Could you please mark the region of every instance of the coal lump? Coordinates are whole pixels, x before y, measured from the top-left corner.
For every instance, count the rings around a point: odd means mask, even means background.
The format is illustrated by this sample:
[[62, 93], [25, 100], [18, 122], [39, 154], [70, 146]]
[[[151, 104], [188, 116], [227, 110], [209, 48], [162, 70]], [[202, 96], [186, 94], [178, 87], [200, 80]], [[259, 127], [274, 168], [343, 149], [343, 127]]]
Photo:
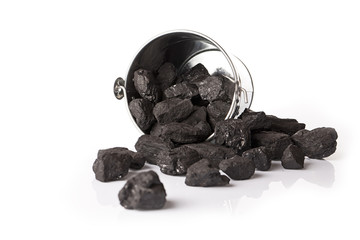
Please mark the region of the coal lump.
[[93, 164], [93, 170], [95, 174], [95, 178], [100, 181], [105, 182], [113, 181], [118, 180], [126, 176], [129, 170], [130, 165], [132, 161], [132, 154], [125, 148], [112, 148], [110, 149], [99, 150], [97, 158]]
[[118, 196], [120, 203], [124, 208], [129, 209], [141, 209], [145, 210], [160, 209], [165, 205], [166, 201], [166, 193], [165, 189], [163, 185], [160, 181], [158, 175], [153, 171], [147, 171], [145, 172], [141, 172], [129, 179], [119, 193]]
[[243, 152], [242, 157], [249, 159], [251, 159], [255, 164], [256, 169], [262, 171], [266, 171], [270, 169], [271, 165], [271, 161], [268, 157], [266, 152], [266, 148], [263, 146], [261, 147], [253, 148]]
[[281, 163], [284, 168], [287, 169], [302, 169], [304, 166], [304, 158], [305, 158], [304, 154], [300, 148], [292, 144], [291, 144], [284, 150], [283, 155], [281, 159]]
[[337, 141], [336, 141], [338, 136], [336, 130], [333, 128], [324, 127], [320, 128], [317, 128], [310, 131], [308, 130], [300, 130], [290, 137], [296, 145], [301, 148], [305, 155], [311, 158], [318, 159], [322, 159], [327, 157], [331, 155], [336, 151]]
[[229, 183], [229, 178], [224, 175], [221, 175], [218, 169], [211, 166], [210, 162], [206, 159], [201, 159], [201, 160], [195, 163], [189, 167], [186, 175], [185, 184], [189, 186], [199, 186], [203, 187], [218, 186], [223, 186]]
[[245, 158], [237, 155], [233, 157], [232, 158], [226, 159], [220, 162], [219, 166], [222, 171], [228, 175], [231, 179], [238, 180], [243, 180], [248, 179], [254, 174], [255, 170], [255, 165], [253, 160], [249, 158]]

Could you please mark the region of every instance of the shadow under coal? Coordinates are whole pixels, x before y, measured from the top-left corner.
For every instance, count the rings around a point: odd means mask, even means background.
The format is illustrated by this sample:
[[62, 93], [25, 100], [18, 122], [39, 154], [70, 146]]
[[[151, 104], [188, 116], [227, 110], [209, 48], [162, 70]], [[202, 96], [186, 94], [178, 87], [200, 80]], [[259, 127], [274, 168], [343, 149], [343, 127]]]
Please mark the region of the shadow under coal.
[[[159, 172], [156, 166], [146, 166], [145, 171], [152, 169], [157, 171], [161, 180], [165, 186], [174, 201], [166, 204], [165, 209], [176, 209], [186, 207], [191, 209], [191, 206], [198, 207], [197, 202], [205, 202], [210, 205], [214, 204], [218, 206], [219, 202], [223, 202], [226, 206], [231, 203], [234, 207], [241, 202], [242, 197], [255, 198], [260, 198], [265, 191], [269, 189], [271, 183], [277, 182], [281, 182], [285, 188], [291, 188], [300, 178], [312, 184], [327, 188], [331, 187], [335, 180], [335, 171], [332, 163], [324, 160], [305, 159], [304, 169], [294, 170], [284, 169], [281, 165], [281, 161], [272, 161], [272, 167], [267, 171], [256, 171], [251, 179], [239, 181], [231, 180], [229, 187], [213, 187], [207, 188], [195, 187], [191, 188], [184, 184], [185, 176], [179, 177], [169, 176]], [[119, 206], [119, 201], [117, 197], [118, 193], [128, 179], [134, 175], [139, 171], [132, 171], [123, 179], [115, 182], [103, 183], [93, 179], [92, 186], [96, 194], [98, 201], [101, 205]], [[175, 188], [177, 192], [189, 194], [189, 196], [184, 198], [182, 194], [171, 194]]]

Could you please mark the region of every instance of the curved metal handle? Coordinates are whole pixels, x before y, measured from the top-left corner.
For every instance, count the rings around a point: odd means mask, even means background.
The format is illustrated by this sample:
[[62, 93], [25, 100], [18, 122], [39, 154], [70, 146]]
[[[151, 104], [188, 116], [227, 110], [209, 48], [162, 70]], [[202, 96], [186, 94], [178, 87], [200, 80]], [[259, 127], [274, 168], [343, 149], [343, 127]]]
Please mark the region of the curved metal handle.
[[125, 95], [125, 83], [124, 79], [123, 79], [120, 77], [116, 79], [114, 83], [113, 91], [115, 96], [118, 100], [121, 100]]
[[246, 89], [245, 89], [241, 87], [240, 88], [240, 92], [241, 91], [243, 95], [244, 93], [244, 103], [248, 104], [247, 103], [249, 102], [248, 97], [248, 95]]

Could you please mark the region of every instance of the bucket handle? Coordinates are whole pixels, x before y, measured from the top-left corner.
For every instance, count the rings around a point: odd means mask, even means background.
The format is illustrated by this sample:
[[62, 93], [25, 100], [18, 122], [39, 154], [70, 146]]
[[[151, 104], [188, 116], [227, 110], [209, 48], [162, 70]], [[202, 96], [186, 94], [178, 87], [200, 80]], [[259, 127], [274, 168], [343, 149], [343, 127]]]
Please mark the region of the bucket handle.
[[124, 79], [123, 79], [120, 77], [116, 79], [114, 83], [113, 90], [115, 97], [119, 100], [121, 100], [125, 95], [125, 83]]

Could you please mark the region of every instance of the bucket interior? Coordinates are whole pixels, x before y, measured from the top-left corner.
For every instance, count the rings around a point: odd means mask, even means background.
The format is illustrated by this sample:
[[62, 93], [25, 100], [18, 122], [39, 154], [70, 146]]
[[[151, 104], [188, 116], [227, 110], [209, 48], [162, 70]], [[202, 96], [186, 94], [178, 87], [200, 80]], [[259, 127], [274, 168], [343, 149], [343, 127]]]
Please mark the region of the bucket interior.
[[200, 62], [206, 67], [210, 74], [220, 74], [225, 75], [233, 79], [233, 72], [228, 60], [222, 51], [216, 44], [215, 42], [208, 38], [192, 32], [171, 32], [153, 39], [142, 48], [133, 61], [127, 75], [126, 84], [127, 100], [130, 101], [135, 98], [140, 97], [136, 91], [132, 80], [134, 71], [138, 70], [140, 68], [156, 72], [163, 63], [168, 62], [173, 63], [178, 70], [178, 75], [188, 70]]

